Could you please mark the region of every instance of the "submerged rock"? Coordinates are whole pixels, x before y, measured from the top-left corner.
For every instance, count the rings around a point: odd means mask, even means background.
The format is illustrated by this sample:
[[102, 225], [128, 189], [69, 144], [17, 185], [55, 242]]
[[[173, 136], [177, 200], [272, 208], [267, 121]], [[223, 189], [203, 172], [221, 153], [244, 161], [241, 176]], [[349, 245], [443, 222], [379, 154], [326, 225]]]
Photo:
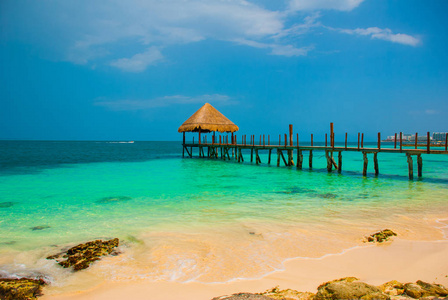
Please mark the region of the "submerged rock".
[[374, 242], [381, 243], [388, 240], [390, 236], [397, 236], [397, 234], [391, 230], [387, 229], [385, 229], [381, 231], [373, 234], [367, 237], [366, 238], [367, 242]]
[[382, 292], [379, 288], [372, 285], [367, 284], [363, 282], [357, 282], [355, 277], [348, 277], [328, 282], [323, 284], [318, 287], [318, 292], [314, 299], [319, 300], [346, 299], [389, 299], [390, 297]]
[[8, 208], [16, 204], [16, 202], [0, 202], [0, 208]]
[[315, 296], [315, 294], [308, 292], [299, 292], [295, 290], [290, 289], [280, 290], [278, 286], [272, 289], [267, 291], [263, 293], [260, 294], [266, 296], [267, 296], [273, 299], [284, 300], [313, 300]]
[[29, 228], [34, 231], [47, 229], [51, 227], [47, 225], [43, 225], [41, 226], [37, 226]]
[[272, 300], [274, 299], [263, 295], [258, 294], [244, 293], [238, 293], [236, 294], [231, 295], [216, 297], [211, 300]]
[[114, 248], [119, 246], [119, 238], [115, 238], [107, 241], [97, 240], [78, 245], [69, 249], [64, 253], [53, 255], [46, 258], [49, 259], [53, 259], [57, 261], [59, 265], [65, 268], [68, 268], [73, 266], [73, 270], [76, 271], [82, 270], [88, 268], [90, 264], [100, 259], [101, 256], [109, 255], [110, 254], [114, 255]]
[[14, 279], [0, 278], [0, 299], [5, 300], [28, 300], [35, 299], [42, 295], [42, 287], [46, 284], [44, 280], [40, 279], [32, 279], [26, 278]]
[[114, 203], [128, 201], [132, 199], [131, 197], [125, 196], [118, 196], [116, 197], [107, 197], [101, 198], [101, 199], [96, 201], [96, 203], [105, 204], [110, 203]]
[[338, 195], [331, 193], [325, 193], [323, 194], [315, 194], [316, 197], [318, 197], [326, 199], [333, 199], [338, 197]]

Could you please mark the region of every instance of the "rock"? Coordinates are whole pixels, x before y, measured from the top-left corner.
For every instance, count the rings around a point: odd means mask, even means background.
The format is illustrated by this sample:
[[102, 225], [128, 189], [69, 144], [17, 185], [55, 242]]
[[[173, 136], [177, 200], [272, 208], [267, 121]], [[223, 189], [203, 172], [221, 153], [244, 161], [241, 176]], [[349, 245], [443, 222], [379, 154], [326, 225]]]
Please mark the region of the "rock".
[[404, 285], [401, 283], [395, 280], [391, 281], [390, 281], [379, 286], [380, 289], [385, 293], [389, 295], [394, 296], [400, 295], [404, 293]]
[[424, 282], [420, 280], [416, 282], [417, 285], [421, 287], [423, 291], [422, 295], [423, 297], [432, 296], [441, 296], [445, 297], [448, 296], [448, 289], [441, 285], [437, 284], [432, 284]]
[[404, 286], [404, 293], [409, 296], [417, 299], [423, 296], [423, 292], [422, 288], [418, 285], [413, 283], [406, 283]]
[[16, 202], [0, 202], [0, 208], [8, 208], [16, 204], [14, 203]]
[[373, 234], [368, 237], [366, 237], [367, 242], [376, 242], [381, 243], [388, 240], [390, 236], [397, 236], [397, 234], [391, 230], [387, 229], [386, 229], [379, 232]]
[[364, 300], [373, 299], [390, 299], [390, 297], [382, 292], [379, 288], [362, 282], [355, 282], [353, 277], [349, 277], [325, 283], [319, 286], [318, 291], [314, 299], [319, 300], [342, 299], [366, 299]]
[[66, 253], [62, 253], [54, 255], [47, 257], [47, 259], [55, 259], [58, 263], [60, 265], [65, 268], [68, 268], [73, 266], [73, 270], [76, 271], [82, 270], [88, 268], [91, 263], [100, 259], [100, 257], [111, 254], [113, 255], [114, 249], [119, 246], [119, 238], [115, 238], [108, 241], [97, 240], [78, 245], [67, 250]]
[[228, 296], [222, 296], [213, 298], [212, 300], [272, 300], [274, 299], [263, 295], [258, 294], [244, 293], [238, 293]]
[[40, 279], [32, 279], [26, 278], [14, 279], [0, 278], [0, 299], [5, 300], [28, 300], [35, 299], [42, 295], [42, 287], [46, 284], [44, 280]]
[[299, 292], [295, 290], [288, 289], [284, 290], [280, 290], [278, 286], [274, 288], [263, 293], [260, 294], [266, 296], [267, 296], [273, 299], [284, 300], [310, 300], [314, 299], [315, 294], [308, 292]]
[[119, 196], [115, 197], [105, 197], [95, 202], [102, 204], [114, 203], [128, 201], [132, 199], [131, 197], [125, 196]]
[[34, 231], [47, 229], [51, 227], [50, 226], [44, 225], [40, 226], [37, 226], [29, 228]]

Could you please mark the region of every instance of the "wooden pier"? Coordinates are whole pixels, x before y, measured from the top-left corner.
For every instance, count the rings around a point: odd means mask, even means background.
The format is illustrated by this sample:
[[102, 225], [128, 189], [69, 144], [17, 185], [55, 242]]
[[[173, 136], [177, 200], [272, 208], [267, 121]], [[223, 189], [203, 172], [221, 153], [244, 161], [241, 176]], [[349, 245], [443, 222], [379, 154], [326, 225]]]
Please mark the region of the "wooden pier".
[[314, 137], [311, 133], [311, 141], [310, 145], [300, 145], [298, 133], [294, 142], [293, 126], [289, 124], [289, 135], [285, 134], [283, 138], [279, 134], [279, 145], [272, 145], [270, 142], [270, 136], [260, 135], [257, 142], [255, 135], [249, 136], [249, 142], [244, 134], [238, 142], [237, 136], [232, 133], [229, 140], [229, 136], [219, 136], [219, 140], [215, 139], [215, 133], [213, 133], [212, 142], [207, 142], [207, 136], [201, 138], [201, 132], [199, 129], [199, 139], [197, 143], [187, 143], [185, 140], [185, 131], [183, 134], [183, 156], [193, 157], [193, 148], [198, 148], [199, 157], [203, 157], [227, 160], [234, 160], [238, 162], [244, 162], [245, 158], [242, 150], [250, 150], [250, 161], [258, 165], [262, 163], [260, 156], [260, 151], [267, 151], [268, 157], [267, 164], [271, 164], [271, 158], [273, 154], [276, 155], [276, 163], [278, 167], [282, 165], [287, 166], [294, 166], [299, 170], [304, 167], [303, 153], [308, 151], [308, 168], [313, 169], [313, 153], [316, 151], [325, 152], [328, 172], [336, 171], [340, 173], [342, 170], [342, 152], [358, 152], [362, 153], [363, 161], [363, 176], [367, 176], [367, 169], [369, 162], [369, 156], [373, 158], [375, 176], [379, 176], [379, 170], [378, 153], [402, 153], [406, 155], [408, 168], [409, 180], [414, 178], [413, 163], [415, 157], [417, 164], [417, 173], [418, 177], [422, 177], [423, 173], [423, 163], [422, 154], [448, 154], [447, 144], [448, 134], [443, 145], [432, 146], [430, 140], [430, 133], [427, 131], [427, 143], [423, 145], [416, 142], [413, 148], [403, 144], [402, 133], [395, 134], [394, 148], [384, 148], [381, 144], [381, 134], [378, 132], [378, 141], [376, 147], [364, 147], [364, 133], [358, 133], [357, 147], [348, 147], [347, 133], [345, 133], [345, 141], [344, 146], [335, 146], [333, 123], [330, 123], [330, 135], [325, 134], [325, 146], [314, 146]]

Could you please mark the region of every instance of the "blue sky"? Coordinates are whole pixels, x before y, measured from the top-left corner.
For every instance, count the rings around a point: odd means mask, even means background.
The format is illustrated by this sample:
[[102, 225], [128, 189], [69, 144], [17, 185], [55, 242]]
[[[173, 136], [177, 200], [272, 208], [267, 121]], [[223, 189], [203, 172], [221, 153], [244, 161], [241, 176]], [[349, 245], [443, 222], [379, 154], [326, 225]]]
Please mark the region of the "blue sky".
[[448, 131], [448, 2], [444, 0], [423, 1], [405, 0], [269, 0], [255, 1], [229, 0], [139, 0], [117, 1], [88, 0], [44, 0], [40, 1], [2, 0], [0, 4], [0, 139], [89, 140], [181, 140], [177, 128], [205, 102], [209, 102], [240, 127], [239, 134], [284, 134], [291, 123], [305, 141], [313, 132], [318, 140], [323, 140], [331, 121], [335, 124], [336, 140], [342, 140], [346, 131], [353, 140], [359, 131], [364, 132], [367, 138], [374, 141], [379, 130], [383, 136], [399, 132]]

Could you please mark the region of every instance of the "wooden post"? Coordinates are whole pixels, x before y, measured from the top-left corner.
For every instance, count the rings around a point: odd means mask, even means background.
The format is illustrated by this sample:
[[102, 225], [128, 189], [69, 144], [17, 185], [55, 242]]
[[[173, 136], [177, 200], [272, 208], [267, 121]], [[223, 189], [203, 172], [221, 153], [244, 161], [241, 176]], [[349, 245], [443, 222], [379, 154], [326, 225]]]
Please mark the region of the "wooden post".
[[281, 146], [281, 135], [279, 133], [279, 146]]
[[416, 133], [415, 136], [415, 149], [417, 149], [418, 145], [418, 133]]
[[268, 157], [268, 164], [270, 164], [271, 160], [271, 153], [272, 149], [270, 147]]
[[347, 145], [348, 143], [347, 144], [348, 138], [348, 136], [346, 132], [345, 135], [345, 149], [347, 149]]
[[185, 132], [183, 132], [183, 148], [182, 157], [184, 157], [185, 147]]
[[251, 148], [251, 162], [253, 162], [253, 154], [254, 148]]
[[289, 136], [290, 146], [293, 146], [293, 125], [291, 124], [289, 124]]
[[394, 149], [396, 149], [397, 143], [397, 133], [395, 133], [394, 142]]
[[255, 149], [255, 157], [256, 163], [258, 166], [259, 162], [258, 149]]
[[360, 134], [358, 131], [358, 151], [360, 148]]
[[409, 179], [412, 180], [413, 178], [413, 163], [412, 156], [409, 154], [405, 154], [407, 155], [407, 159], [409, 172]]
[[313, 152], [314, 151], [310, 150], [309, 155], [309, 169], [312, 169], [313, 167]]
[[422, 177], [422, 159], [421, 154], [418, 154], [417, 157], [418, 174], [418, 177]]
[[262, 144], [262, 139], [261, 141], [262, 135], [260, 135], [259, 142], [260, 147]]
[[445, 151], [448, 151], [448, 133], [445, 133]]
[[430, 132], [427, 132], [427, 153], [430, 154]]
[[234, 134], [232, 131], [231, 136], [231, 144], [234, 144]]
[[381, 147], [381, 134], [382, 133], [378, 132], [378, 148], [380, 151]]
[[367, 174], [368, 161], [367, 154], [366, 152], [362, 152], [363, 154], [363, 176], [366, 176]]
[[378, 176], [379, 172], [378, 160], [377, 155], [379, 153], [375, 152], [374, 155], [374, 164], [375, 176]]
[[342, 167], [342, 151], [339, 151], [338, 154], [338, 173], [341, 173]]
[[298, 150], [297, 155], [297, 169], [301, 169], [300, 170], [302, 169], [303, 159], [303, 155], [301, 150]]
[[402, 132], [400, 132], [400, 154], [402, 151]]
[[311, 134], [311, 146], [313, 146], [313, 134]]
[[265, 145], [265, 135], [263, 133], [263, 148]]
[[363, 146], [364, 137], [364, 133], [362, 133], [361, 138], [361, 148], [365, 148]]
[[328, 150], [325, 150], [325, 154], [327, 161], [327, 171], [330, 172], [332, 171], [332, 167], [333, 165], [330, 154]]
[[268, 135], [268, 145], [270, 145], [270, 135]]
[[325, 147], [327, 147], [327, 132], [325, 135]]
[[219, 144], [221, 144], [222, 143], [221, 134], [219, 137]]
[[287, 139], [287, 134], [284, 134], [285, 142], [285, 147], [286, 147], [288, 142]]
[[277, 149], [277, 167], [281, 166], [280, 165], [280, 151], [282, 150]]
[[334, 148], [334, 124], [332, 123], [330, 123], [330, 143], [332, 148]]
[[297, 140], [297, 147], [299, 147], [299, 135], [297, 132], [297, 138], [296, 136]]
[[199, 139], [198, 144], [201, 145], [201, 129], [200, 126], [198, 130], [199, 134]]

